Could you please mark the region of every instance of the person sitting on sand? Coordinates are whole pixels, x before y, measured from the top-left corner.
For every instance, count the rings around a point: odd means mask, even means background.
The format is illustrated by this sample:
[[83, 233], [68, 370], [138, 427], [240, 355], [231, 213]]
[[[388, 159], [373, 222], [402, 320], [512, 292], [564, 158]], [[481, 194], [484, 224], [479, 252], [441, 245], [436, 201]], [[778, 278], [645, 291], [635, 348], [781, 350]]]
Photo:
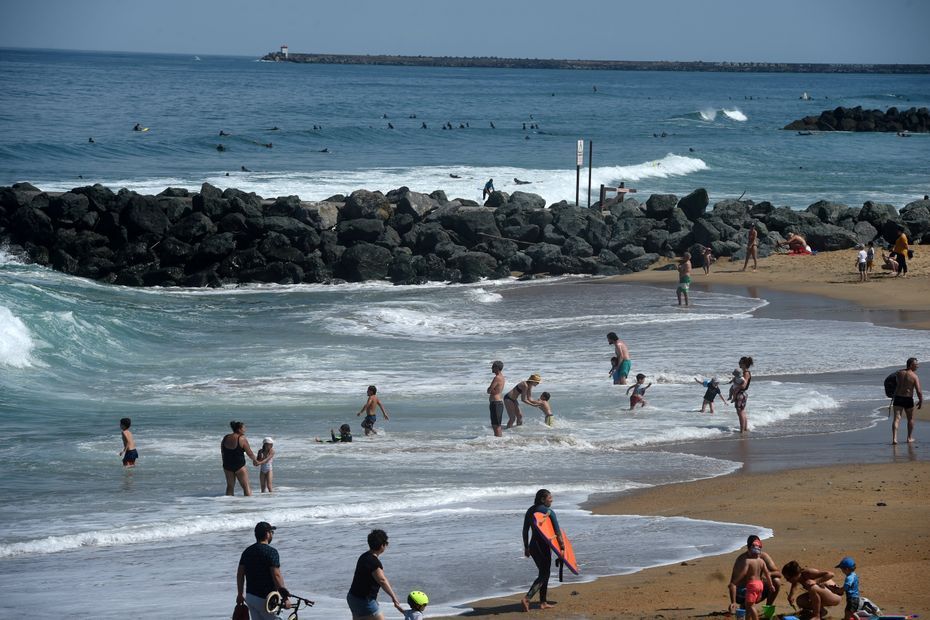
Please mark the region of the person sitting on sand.
[[897, 275], [898, 271], [898, 265], [897, 261], [892, 257], [894, 255], [886, 254], [883, 250], [881, 254], [883, 261], [882, 269], [889, 270], [893, 273]]
[[[820, 618], [827, 607], [833, 607], [839, 605], [843, 599], [831, 589], [836, 587], [834, 580], [834, 573], [809, 567], [802, 568], [797, 561], [792, 561], [783, 566], [781, 572], [783, 576], [791, 585], [787, 597], [789, 605], [796, 606], [800, 611], [798, 615], [802, 620], [811, 619], [816, 620]], [[798, 586], [806, 591], [795, 600], [795, 592]]]
[[776, 247], [788, 246], [790, 252], [799, 254], [806, 253], [810, 253], [811, 251], [804, 237], [799, 234], [790, 231], [786, 240], [781, 242], [776, 243]]

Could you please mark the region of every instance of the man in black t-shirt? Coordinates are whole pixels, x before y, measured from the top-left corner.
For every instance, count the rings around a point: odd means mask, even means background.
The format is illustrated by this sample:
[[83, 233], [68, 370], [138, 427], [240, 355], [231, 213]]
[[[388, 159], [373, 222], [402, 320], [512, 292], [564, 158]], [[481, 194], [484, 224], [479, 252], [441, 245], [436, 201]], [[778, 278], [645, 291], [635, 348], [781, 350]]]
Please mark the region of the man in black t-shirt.
[[354, 620], [383, 620], [384, 616], [380, 611], [377, 599], [379, 589], [383, 589], [390, 597], [396, 609], [403, 614], [404, 610], [394, 592], [383, 570], [383, 566], [378, 557], [386, 550], [388, 543], [388, 536], [383, 530], [375, 529], [368, 536], [369, 551], [361, 555], [358, 560], [352, 583], [346, 598]]
[[[255, 524], [254, 533], [257, 542], [244, 550], [241, 555], [238, 566], [236, 579], [237, 585], [237, 604], [245, 602], [249, 608], [251, 620], [276, 620], [277, 616], [266, 611], [265, 597], [272, 591], [278, 590], [286, 600], [287, 592], [280, 570], [280, 563], [278, 551], [270, 545], [276, 528], [265, 521]], [[242, 594], [245, 585], [245, 595]]]

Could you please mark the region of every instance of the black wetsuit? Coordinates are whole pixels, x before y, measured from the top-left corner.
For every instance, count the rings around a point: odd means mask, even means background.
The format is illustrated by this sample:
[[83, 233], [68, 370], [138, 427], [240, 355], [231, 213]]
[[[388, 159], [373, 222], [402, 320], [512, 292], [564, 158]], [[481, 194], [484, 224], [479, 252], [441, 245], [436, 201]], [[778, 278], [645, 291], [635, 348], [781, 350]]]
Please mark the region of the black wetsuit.
[[[544, 505], [540, 504], [526, 510], [523, 527], [523, 538], [524, 544], [529, 550], [531, 556], [538, 569], [538, 576], [531, 586], [525, 598], [532, 599], [538, 591], [540, 603], [547, 603], [547, 591], [549, 579], [551, 574], [552, 554], [549, 542], [533, 527], [534, 519], [534, 513], [540, 512], [549, 515], [555, 532], [560, 533], [558, 521], [554, 511]], [[532, 537], [528, 542], [528, 533], [531, 529]]]

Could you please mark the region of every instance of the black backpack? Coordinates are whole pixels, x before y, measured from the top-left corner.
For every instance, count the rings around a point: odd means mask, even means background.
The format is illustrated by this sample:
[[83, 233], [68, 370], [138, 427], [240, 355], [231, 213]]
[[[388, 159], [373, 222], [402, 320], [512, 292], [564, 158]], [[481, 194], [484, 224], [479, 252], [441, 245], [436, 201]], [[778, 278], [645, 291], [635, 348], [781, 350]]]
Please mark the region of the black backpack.
[[898, 373], [899, 371], [895, 371], [887, 376], [884, 380], [884, 389], [886, 397], [890, 398], [894, 397], [897, 389], [898, 381]]

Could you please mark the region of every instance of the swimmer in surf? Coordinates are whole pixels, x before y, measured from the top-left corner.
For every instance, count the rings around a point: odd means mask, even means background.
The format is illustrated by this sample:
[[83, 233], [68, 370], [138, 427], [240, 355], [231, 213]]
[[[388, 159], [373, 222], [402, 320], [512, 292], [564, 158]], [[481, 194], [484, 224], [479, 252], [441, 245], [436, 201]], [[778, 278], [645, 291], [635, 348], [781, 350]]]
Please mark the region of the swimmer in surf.
[[502, 421], [504, 408], [504, 404], [502, 398], [503, 389], [505, 384], [505, 377], [502, 372], [503, 368], [503, 361], [492, 361], [491, 370], [494, 376], [486, 391], [489, 396], [489, 406], [491, 425], [494, 436], [498, 437], [502, 437]]
[[361, 425], [365, 432], [365, 436], [375, 434], [374, 427], [376, 420], [376, 408], [380, 408], [385, 420], [389, 420], [389, 416], [383, 405], [377, 395], [377, 389], [375, 385], [370, 385], [367, 390], [367, 400], [363, 406], [357, 414], [358, 417], [364, 412], [366, 416]]

